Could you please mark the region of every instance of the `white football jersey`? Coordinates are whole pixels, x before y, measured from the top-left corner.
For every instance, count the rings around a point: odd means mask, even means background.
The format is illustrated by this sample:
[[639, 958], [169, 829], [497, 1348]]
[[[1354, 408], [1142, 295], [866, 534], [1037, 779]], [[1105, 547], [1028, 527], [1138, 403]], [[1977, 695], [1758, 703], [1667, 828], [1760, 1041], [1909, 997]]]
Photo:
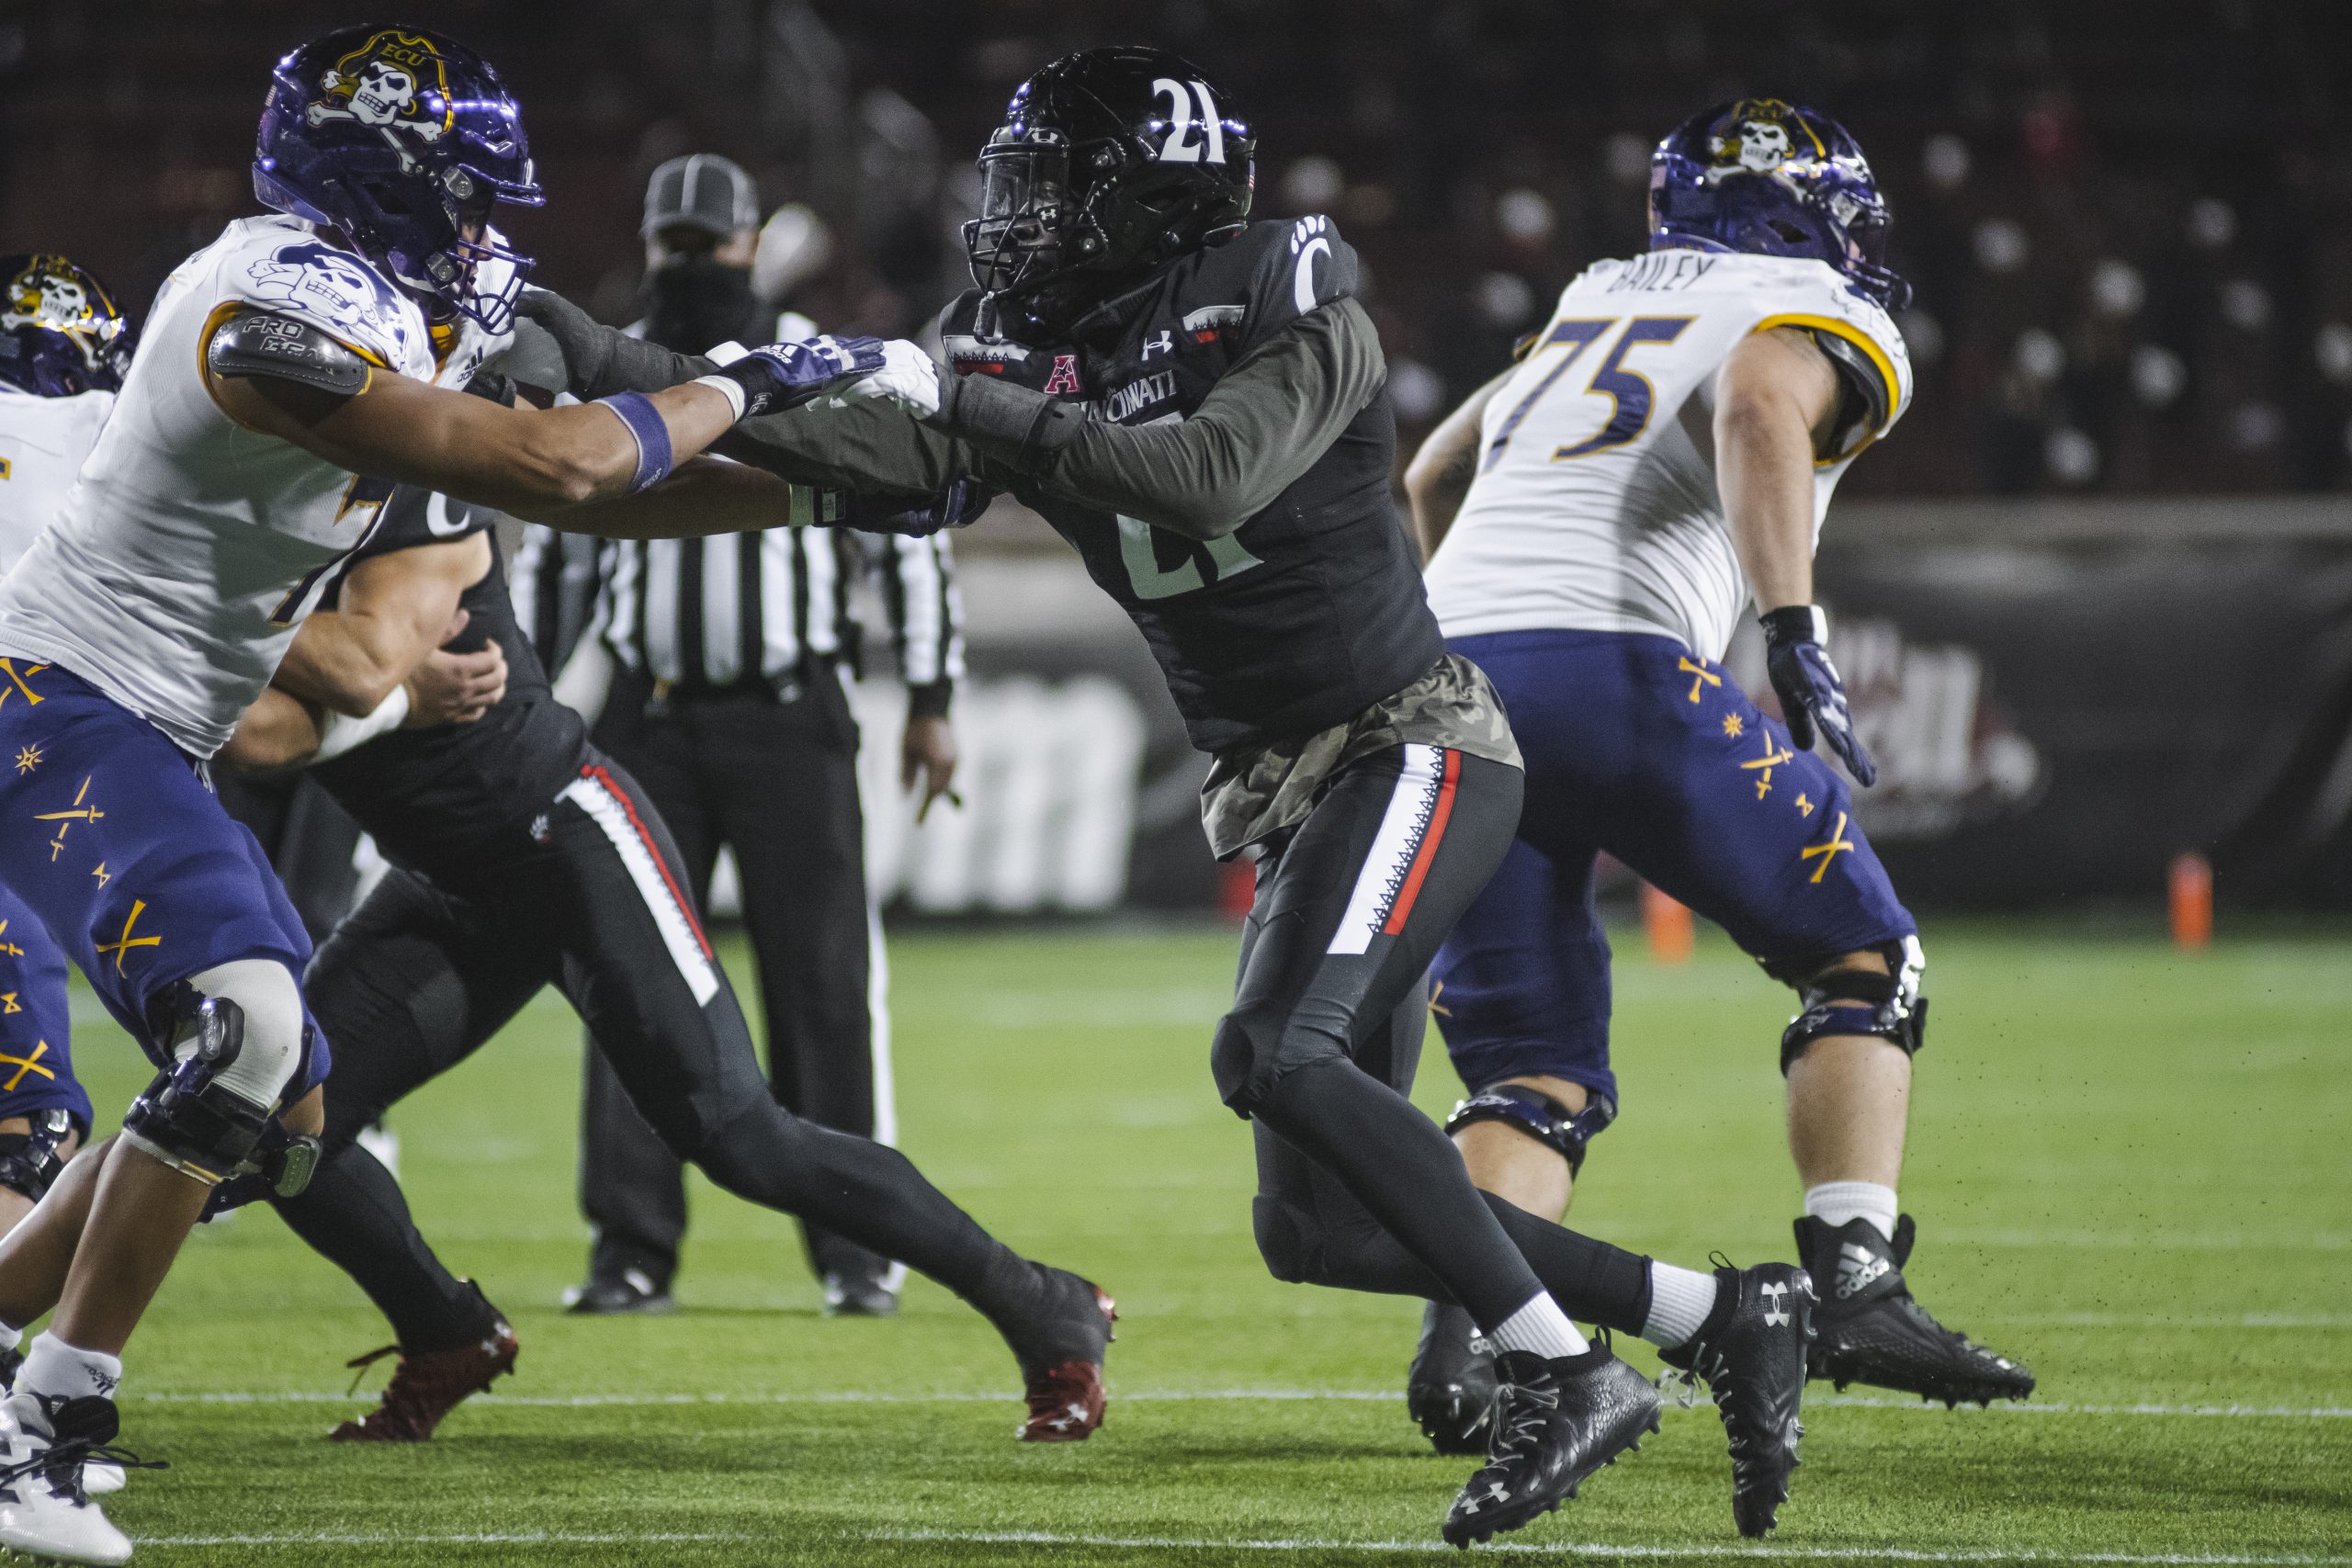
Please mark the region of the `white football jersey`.
[[211, 331], [243, 308], [268, 311], [318, 327], [381, 367], [459, 389], [483, 358], [502, 346], [468, 319], [441, 361], [422, 310], [362, 259], [298, 220], [276, 215], [233, 220], [216, 243], [181, 265], [158, 296], [122, 390], [55, 525], [41, 534], [0, 587], [0, 654], [59, 664], [99, 688], [199, 758], [215, 753], [267, 682], [335, 564], [366, 537], [391, 485], [349, 473], [287, 442], [237, 426], [212, 399], [204, 360]]
[[1849, 420], [1815, 471], [1815, 538], [1836, 484], [1854, 457], [1900, 417], [1914, 385], [1905, 345], [1889, 315], [1822, 261], [1677, 249], [1595, 264], [1565, 289], [1555, 315], [1483, 412], [1475, 479], [1426, 576], [1429, 598], [1448, 637], [1546, 628], [1647, 633], [1676, 637], [1701, 658], [1720, 659], [1750, 597], [1717, 491], [1711, 421], [1714, 377], [1732, 349], [1753, 332], [1800, 326], [1839, 340], [1839, 353], [1879, 384], [1881, 415]]
[[0, 384], [0, 574], [15, 567], [42, 529], [60, 515], [81, 468], [117, 399], [113, 392], [95, 390], [66, 397], [42, 397]]

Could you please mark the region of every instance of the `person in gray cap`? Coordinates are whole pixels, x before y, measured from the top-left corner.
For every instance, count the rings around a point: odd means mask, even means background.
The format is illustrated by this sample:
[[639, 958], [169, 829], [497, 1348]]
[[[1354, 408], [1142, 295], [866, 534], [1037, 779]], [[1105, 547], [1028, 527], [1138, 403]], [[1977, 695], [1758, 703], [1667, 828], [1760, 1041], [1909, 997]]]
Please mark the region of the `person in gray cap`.
[[[678, 839], [697, 907], [706, 908], [718, 847], [734, 849], [766, 1021], [770, 1085], [786, 1109], [831, 1128], [890, 1141], [895, 1132], [875, 921], [865, 889], [856, 735], [843, 682], [857, 671], [862, 628], [850, 612], [850, 585], [874, 571], [910, 703], [901, 746], [902, 780], [923, 786], [924, 805], [947, 789], [957, 758], [947, 710], [964, 651], [946, 536], [918, 538], [797, 528], [680, 540], [600, 542], [594, 610], [559, 690], [595, 717], [595, 741], [633, 772]], [[760, 224], [757, 189], [742, 168], [718, 154], [693, 153], [660, 164], [649, 184], [644, 220], [648, 312], [632, 332], [679, 352], [700, 353], [726, 341], [767, 342], [779, 317], [753, 288]], [[566, 1294], [573, 1312], [599, 1314], [666, 1311], [687, 1218], [681, 1167], [633, 1108], [602, 1054], [588, 1052], [579, 1197], [594, 1231], [588, 1281]], [[896, 1311], [897, 1268], [844, 1239], [808, 1225], [803, 1232], [830, 1313], [884, 1316]], [[526, 548], [549, 578], [561, 576], [560, 543], [540, 536]]]

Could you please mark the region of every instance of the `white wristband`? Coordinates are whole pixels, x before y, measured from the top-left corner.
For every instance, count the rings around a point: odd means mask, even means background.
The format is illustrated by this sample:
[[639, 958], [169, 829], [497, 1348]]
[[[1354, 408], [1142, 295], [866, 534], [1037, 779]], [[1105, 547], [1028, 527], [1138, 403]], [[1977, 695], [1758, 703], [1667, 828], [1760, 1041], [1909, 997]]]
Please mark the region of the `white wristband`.
[[367, 716], [356, 718], [338, 713], [328, 714], [322, 727], [320, 745], [311, 761], [322, 761], [335, 758], [380, 735], [400, 727], [410, 712], [410, 694], [404, 683], [397, 687]]
[[740, 382], [730, 378], [714, 375], [699, 378], [687, 384], [709, 388], [719, 392], [729, 400], [734, 419], [740, 421], [742, 417], [747, 405], [745, 390]]

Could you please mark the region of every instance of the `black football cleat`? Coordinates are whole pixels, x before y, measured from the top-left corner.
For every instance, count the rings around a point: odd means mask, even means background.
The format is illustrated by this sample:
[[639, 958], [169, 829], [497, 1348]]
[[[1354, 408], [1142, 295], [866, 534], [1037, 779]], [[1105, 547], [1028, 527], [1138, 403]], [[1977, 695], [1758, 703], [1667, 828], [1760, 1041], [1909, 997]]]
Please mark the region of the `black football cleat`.
[[615, 1271], [596, 1270], [584, 1284], [565, 1290], [562, 1302], [568, 1313], [583, 1315], [664, 1315], [675, 1311], [676, 1303], [666, 1283], [658, 1282], [642, 1269], [629, 1268]]
[[899, 1297], [888, 1285], [887, 1273], [862, 1268], [827, 1272], [822, 1279], [823, 1314], [829, 1317], [858, 1317], [887, 1318], [895, 1316], [899, 1310]]
[[1470, 1456], [1486, 1454], [1498, 1391], [1494, 1357], [1476, 1341], [1476, 1328], [1469, 1314], [1456, 1304], [1427, 1303], [1420, 1339], [1408, 1375], [1408, 1411], [1439, 1454]]
[[1027, 1415], [1014, 1435], [1023, 1442], [1069, 1442], [1084, 1440], [1102, 1426], [1108, 1400], [1104, 1374], [1108, 1345], [1115, 1339], [1116, 1305], [1113, 1298], [1091, 1282], [1069, 1271], [1032, 1263], [1037, 1272], [1041, 1294], [1037, 1307], [1017, 1325], [999, 1325], [1014, 1350], [1023, 1377]]
[[1442, 1528], [1444, 1541], [1462, 1549], [1520, 1528], [1574, 1496], [1583, 1481], [1638, 1445], [1642, 1435], [1658, 1430], [1660, 1404], [1656, 1389], [1602, 1344], [1575, 1356], [1552, 1360], [1524, 1350], [1505, 1352], [1494, 1361], [1499, 1392], [1493, 1408], [1487, 1461], [1471, 1476], [1449, 1509]]
[[1903, 1215], [1890, 1242], [1868, 1220], [1858, 1218], [1836, 1228], [1813, 1216], [1794, 1222], [1800, 1255], [1825, 1289], [1815, 1317], [1818, 1337], [1810, 1352], [1810, 1376], [1832, 1381], [1839, 1390], [1857, 1382], [1956, 1405], [1961, 1401], [2024, 1400], [2035, 1391], [2035, 1377], [2029, 1367], [1981, 1346], [1937, 1321], [1910, 1293], [1902, 1273], [1916, 1237], [1912, 1218]]
[[1724, 1422], [1733, 1465], [1733, 1510], [1741, 1535], [1759, 1539], [1776, 1527], [1778, 1507], [1786, 1499], [1803, 1431], [1800, 1416], [1815, 1303], [1815, 1290], [1805, 1269], [1786, 1264], [1766, 1264], [1745, 1269], [1717, 1268], [1717, 1303], [1697, 1334], [1682, 1346], [1660, 1353], [1667, 1365], [1705, 1381]]

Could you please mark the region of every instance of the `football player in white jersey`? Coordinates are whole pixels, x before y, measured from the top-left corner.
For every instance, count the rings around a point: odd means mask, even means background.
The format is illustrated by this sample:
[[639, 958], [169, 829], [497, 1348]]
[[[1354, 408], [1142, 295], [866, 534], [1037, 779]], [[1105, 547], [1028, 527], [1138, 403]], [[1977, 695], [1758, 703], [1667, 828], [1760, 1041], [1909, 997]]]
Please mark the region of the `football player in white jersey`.
[[[1813, 591], [1813, 551], [1832, 493], [1846, 468], [1899, 420], [1914, 385], [1904, 343], [1890, 315], [1908, 290], [1880, 259], [1888, 216], [1858, 144], [1824, 115], [1761, 98], [1710, 108], [1670, 133], [1652, 155], [1650, 252], [1588, 267], [1510, 368], [1446, 420], [1418, 453], [1407, 480], [1429, 562], [1426, 586], [1449, 643], [1496, 680], [1527, 760], [1527, 797], [1517, 842], [1436, 960], [1436, 1016], [1470, 1096], [1449, 1122], [1479, 1184], [1547, 1217], [1563, 1212], [1589, 1139], [1614, 1117], [1618, 1094], [1608, 1059], [1609, 953], [1591, 899], [1595, 854], [1607, 852], [1728, 931], [1802, 1002], [1781, 1041], [1791, 1148], [1805, 1190], [1797, 1244], [1820, 1296], [1811, 1373], [1954, 1400], [2026, 1397], [2031, 1373], [1935, 1322], [1903, 1282], [1913, 1231], [1895, 1199], [1912, 1074], [1926, 1020], [1917, 930], [1853, 818], [1847, 780], [1811, 750], [1817, 737], [1865, 788], [1876, 772], [1853, 729]], [[1430, 1307], [1408, 1389], [1415, 1416], [1442, 1450], [1482, 1439], [1487, 1376], [1453, 1307]], [[1760, 615], [1783, 722], [1761, 714], [1718, 663], [1751, 600]], [[1689, 1313], [1703, 1313], [1713, 1293], [1691, 1277]]]
[[[73, 482], [116, 400], [131, 349], [130, 325], [99, 279], [62, 254], [0, 256], [0, 575], [15, 566], [41, 530], [62, 511]], [[64, 954], [25, 903], [0, 886], [0, 1234], [25, 1217], [90, 1132], [92, 1107], [71, 1066], [71, 1025]], [[0, 1350], [0, 1384], [14, 1377], [17, 1356]]]
[[[540, 202], [518, 110], [490, 64], [446, 36], [400, 28], [349, 28], [311, 42], [278, 61], [261, 123], [254, 182], [271, 216], [241, 220], [175, 272], [159, 296], [113, 410], [63, 506], [0, 589], [0, 882], [28, 905], [160, 1069], [106, 1145], [85, 1218], [45, 1204], [0, 1242], [0, 1323], [28, 1324], [63, 1281], [50, 1329], [32, 1342], [0, 1423], [0, 1544], [60, 1561], [122, 1562], [131, 1545], [85, 1496], [84, 1464], [112, 1456], [122, 1349], [215, 1184], [255, 1168], [293, 1190], [306, 1179], [328, 1058], [297, 985], [311, 945], [252, 835], [232, 822], [205, 786], [203, 766], [268, 682], [304, 614], [400, 480], [543, 518], [592, 503], [616, 530], [710, 480], [707, 464], [668, 476], [744, 416], [791, 405], [881, 363], [872, 340], [773, 345], [687, 387], [547, 411], [508, 409], [458, 390], [506, 337], [523, 265], [487, 224], [494, 204]], [[347, 724], [389, 728], [403, 716], [398, 693]]]

